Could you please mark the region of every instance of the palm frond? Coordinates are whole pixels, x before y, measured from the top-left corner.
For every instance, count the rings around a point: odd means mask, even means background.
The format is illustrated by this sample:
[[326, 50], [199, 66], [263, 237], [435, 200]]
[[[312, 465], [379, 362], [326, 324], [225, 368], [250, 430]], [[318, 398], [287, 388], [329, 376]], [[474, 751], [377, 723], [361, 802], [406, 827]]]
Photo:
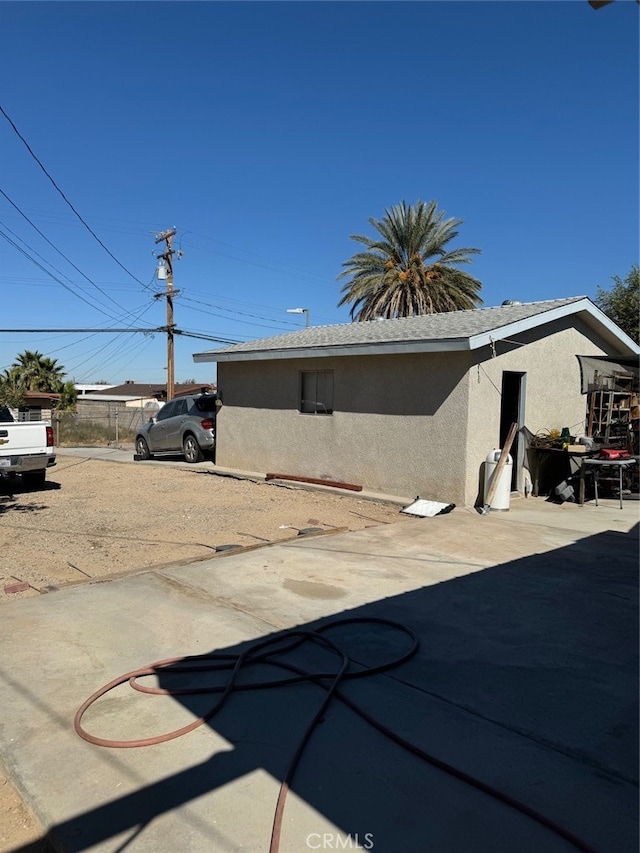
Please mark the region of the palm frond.
[[453, 218], [446, 219], [434, 200], [427, 203], [419, 200], [412, 207], [404, 201], [386, 211], [382, 220], [371, 217], [368, 221], [382, 239], [371, 238], [364, 235], [352, 235], [351, 239], [363, 245], [367, 251], [357, 253], [344, 263], [337, 280], [350, 279], [342, 288], [339, 306], [350, 304], [351, 318], [361, 322], [377, 316], [391, 318], [474, 308], [483, 302], [480, 296], [481, 282], [456, 267], [472, 262], [471, 256], [481, 253], [479, 249], [465, 247], [447, 250], [446, 245], [457, 237], [462, 220]]

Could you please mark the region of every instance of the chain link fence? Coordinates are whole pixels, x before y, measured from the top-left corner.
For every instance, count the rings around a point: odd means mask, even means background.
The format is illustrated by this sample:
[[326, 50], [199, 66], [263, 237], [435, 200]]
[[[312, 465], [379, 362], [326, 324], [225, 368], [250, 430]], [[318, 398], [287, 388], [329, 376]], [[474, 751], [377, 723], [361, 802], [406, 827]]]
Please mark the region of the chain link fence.
[[126, 408], [116, 405], [105, 407], [106, 411], [92, 413], [83, 411], [60, 413], [56, 412], [52, 413], [52, 425], [54, 429], [55, 443], [58, 447], [71, 446], [116, 446], [134, 443], [137, 429], [149, 419], [149, 413], [141, 409]]

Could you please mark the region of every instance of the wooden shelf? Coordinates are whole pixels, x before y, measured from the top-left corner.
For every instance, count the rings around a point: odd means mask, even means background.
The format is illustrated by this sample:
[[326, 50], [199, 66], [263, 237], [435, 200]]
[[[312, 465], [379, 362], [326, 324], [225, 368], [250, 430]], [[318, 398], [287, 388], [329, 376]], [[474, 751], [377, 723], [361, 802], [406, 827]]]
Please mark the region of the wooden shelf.
[[[586, 435], [599, 438], [606, 443], [619, 443], [637, 452], [640, 415], [638, 411], [639, 396], [636, 381], [633, 375], [619, 373], [612, 376], [605, 375], [599, 378], [603, 387], [594, 389], [588, 393], [587, 427]], [[613, 384], [620, 390], [613, 390], [605, 386]]]

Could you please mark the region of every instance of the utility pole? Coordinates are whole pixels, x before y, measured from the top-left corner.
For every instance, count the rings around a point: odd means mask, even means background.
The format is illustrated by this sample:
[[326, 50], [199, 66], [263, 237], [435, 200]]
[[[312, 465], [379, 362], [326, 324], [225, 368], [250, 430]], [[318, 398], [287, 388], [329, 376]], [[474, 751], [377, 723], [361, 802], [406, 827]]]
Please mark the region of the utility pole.
[[166, 325], [167, 339], [167, 377], [166, 388], [167, 400], [172, 400], [174, 393], [174, 331], [175, 327], [173, 313], [173, 297], [177, 291], [173, 291], [173, 281], [172, 258], [174, 252], [172, 248], [172, 239], [176, 232], [175, 228], [164, 231], [156, 236], [155, 243], [165, 242], [166, 246], [165, 251], [157, 256], [164, 261], [166, 271], [166, 292], [156, 294], [156, 298], [164, 297], [167, 301], [167, 321]]

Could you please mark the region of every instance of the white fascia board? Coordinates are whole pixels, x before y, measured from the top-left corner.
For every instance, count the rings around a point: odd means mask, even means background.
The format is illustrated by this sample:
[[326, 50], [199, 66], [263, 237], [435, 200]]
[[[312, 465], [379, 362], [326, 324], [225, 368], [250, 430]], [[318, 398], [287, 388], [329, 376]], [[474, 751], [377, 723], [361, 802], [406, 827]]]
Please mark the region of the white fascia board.
[[456, 351], [470, 350], [470, 338], [458, 338], [454, 339], [421, 341], [399, 341], [344, 345], [331, 345], [315, 347], [231, 352], [224, 353], [216, 351], [192, 354], [195, 363], [212, 362], [253, 361], [352, 356], [363, 355], [375, 355]]
[[600, 325], [621, 344], [621, 350], [627, 350], [632, 354], [640, 354], [640, 347], [587, 298], [579, 300], [559, 307], [475, 336], [470, 338], [470, 349], [476, 349], [489, 345], [494, 341], [505, 339], [565, 317], [585, 313], [589, 314], [595, 321], [594, 325]]
[[93, 401], [108, 402], [128, 402], [140, 400], [153, 399], [153, 395], [137, 395], [133, 396], [129, 395], [110, 395], [94, 394], [81, 395], [77, 398], [79, 402]]

